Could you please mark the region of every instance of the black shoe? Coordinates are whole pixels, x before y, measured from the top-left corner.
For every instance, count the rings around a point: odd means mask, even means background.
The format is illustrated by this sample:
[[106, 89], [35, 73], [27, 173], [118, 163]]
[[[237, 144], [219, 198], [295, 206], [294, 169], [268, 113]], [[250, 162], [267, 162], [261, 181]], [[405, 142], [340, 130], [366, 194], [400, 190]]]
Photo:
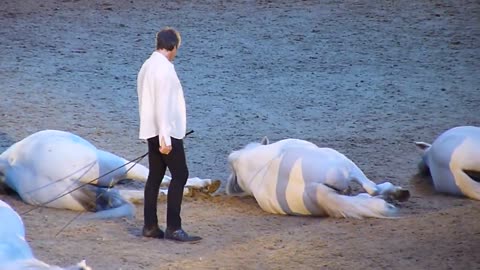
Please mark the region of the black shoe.
[[163, 239], [164, 237], [164, 232], [160, 229], [157, 227], [149, 228], [151, 227], [146, 227], [144, 226], [142, 231], [142, 235], [145, 237], [156, 238]]
[[189, 235], [182, 229], [178, 229], [174, 231], [167, 228], [167, 229], [165, 232], [165, 239], [177, 241], [182, 242], [188, 242], [193, 243], [202, 240], [202, 238], [198, 236], [193, 236]]

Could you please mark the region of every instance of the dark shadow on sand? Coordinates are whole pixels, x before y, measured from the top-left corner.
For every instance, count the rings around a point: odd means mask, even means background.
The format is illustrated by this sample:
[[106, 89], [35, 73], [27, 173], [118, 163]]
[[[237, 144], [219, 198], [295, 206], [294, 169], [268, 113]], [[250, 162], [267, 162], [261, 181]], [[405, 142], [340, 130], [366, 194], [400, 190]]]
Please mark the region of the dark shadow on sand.
[[9, 135], [5, 133], [0, 131], [0, 153], [4, 152], [5, 150], [13, 144], [16, 142], [9, 136]]

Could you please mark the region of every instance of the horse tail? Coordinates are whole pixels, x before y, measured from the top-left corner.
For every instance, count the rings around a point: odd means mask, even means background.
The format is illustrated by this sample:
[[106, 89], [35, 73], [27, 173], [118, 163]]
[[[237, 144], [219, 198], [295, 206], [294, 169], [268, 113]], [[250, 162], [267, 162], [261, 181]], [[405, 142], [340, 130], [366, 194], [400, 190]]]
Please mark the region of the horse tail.
[[380, 198], [373, 197], [365, 193], [359, 194], [355, 196], [348, 196], [339, 194], [334, 190], [322, 184], [316, 184], [314, 189], [310, 189], [316, 194], [310, 194], [310, 197], [314, 196], [320, 208], [329, 216], [335, 217], [354, 218], [360, 219], [365, 217], [384, 218], [390, 218], [395, 216], [397, 209], [391, 204]]

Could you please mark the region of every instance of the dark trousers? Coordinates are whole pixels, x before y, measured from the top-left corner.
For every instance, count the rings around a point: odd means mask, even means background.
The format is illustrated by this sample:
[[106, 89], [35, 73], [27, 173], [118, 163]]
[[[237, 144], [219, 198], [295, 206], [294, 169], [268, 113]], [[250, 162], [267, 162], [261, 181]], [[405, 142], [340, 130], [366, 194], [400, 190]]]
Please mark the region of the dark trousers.
[[172, 179], [168, 188], [167, 203], [167, 216], [166, 218], [167, 228], [174, 230], [181, 228], [181, 219], [180, 214], [184, 187], [187, 181], [189, 174], [186, 162], [183, 140], [171, 138], [172, 150], [168, 155], [160, 154], [159, 136], [148, 139], [148, 147], [149, 173], [145, 187], [144, 194], [144, 220], [145, 226], [150, 228], [158, 226], [157, 209], [157, 204], [160, 186], [168, 166]]

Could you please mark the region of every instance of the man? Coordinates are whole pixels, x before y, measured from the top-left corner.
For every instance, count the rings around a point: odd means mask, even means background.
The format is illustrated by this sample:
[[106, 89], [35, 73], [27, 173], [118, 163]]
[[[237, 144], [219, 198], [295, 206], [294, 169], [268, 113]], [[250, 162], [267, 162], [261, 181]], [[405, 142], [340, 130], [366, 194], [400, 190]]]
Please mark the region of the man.
[[[188, 171], [183, 143], [186, 130], [186, 109], [182, 86], [177, 76], [173, 62], [181, 43], [181, 37], [178, 31], [172, 28], [164, 28], [156, 34], [156, 49], [141, 67], [137, 80], [137, 89], [139, 101], [140, 127], [139, 138], [148, 140], [149, 173], [145, 187], [144, 196], [144, 225], [142, 233], [144, 237], [162, 238], [184, 242], [192, 242], [202, 240], [197, 236], [191, 236], [182, 229], [180, 213], [184, 187], [188, 177]], [[168, 189], [167, 202], [167, 214], [166, 221], [167, 225], [165, 233], [158, 227], [157, 210], [157, 203], [160, 185], [166, 172], [167, 166], [170, 171], [172, 179]]]

